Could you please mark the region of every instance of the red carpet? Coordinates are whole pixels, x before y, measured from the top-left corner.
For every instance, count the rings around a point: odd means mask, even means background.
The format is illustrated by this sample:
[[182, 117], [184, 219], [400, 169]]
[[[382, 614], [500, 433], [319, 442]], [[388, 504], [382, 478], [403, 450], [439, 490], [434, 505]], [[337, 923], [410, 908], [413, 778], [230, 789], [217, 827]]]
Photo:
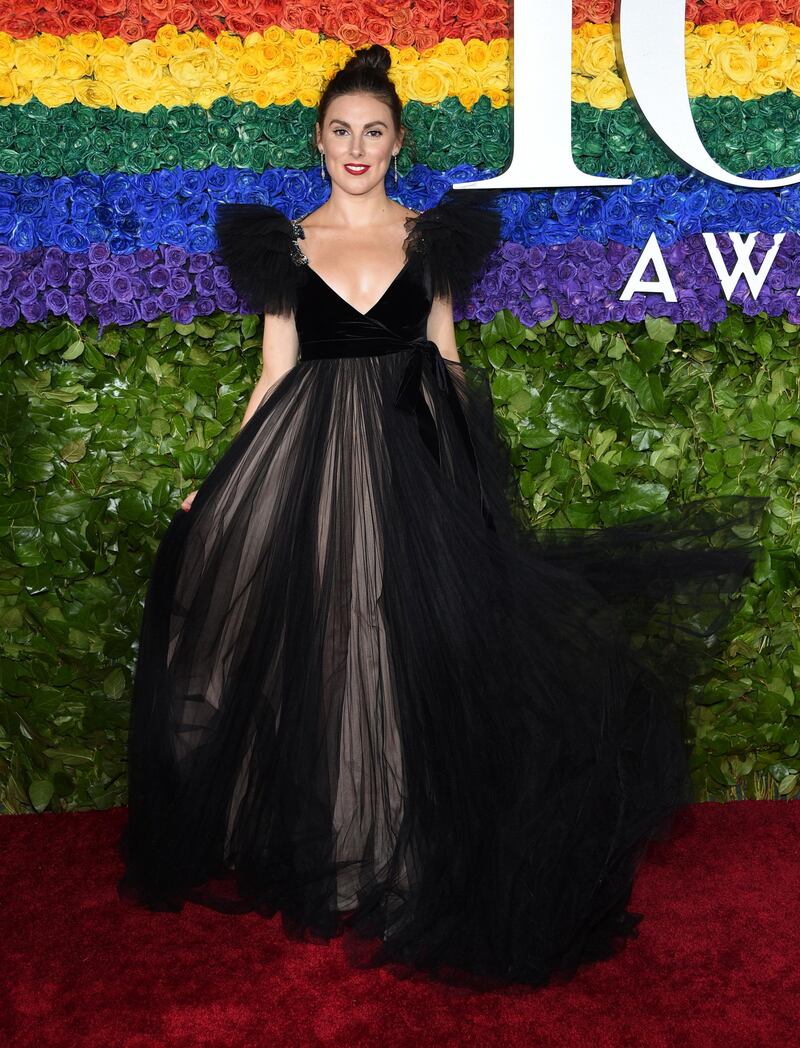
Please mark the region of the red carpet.
[[567, 985], [483, 993], [436, 983], [425, 977], [402, 979], [384, 969], [368, 972], [348, 969], [337, 939], [327, 944], [300, 944], [285, 939], [278, 916], [222, 915], [188, 903], [182, 914], [149, 913], [118, 902], [115, 886], [121, 867], [114, 845], [127, 811], [0, 816], [0, 976], [10, 995], [0, 1009], [0, 1044], [18, 1046], [90, 1046], [94, 1048], [305, 1046], [522, 1046], [666, 1048], [754, 1048], [797, 1043], [800, 1018], [800, 803], [772, 801], [697, 804], [681, 812], [670, 841], [652, 843], [634, 890], [630, 908], [645, 914], [638, 939], [627, 942], [621, 955], [585, 968]]

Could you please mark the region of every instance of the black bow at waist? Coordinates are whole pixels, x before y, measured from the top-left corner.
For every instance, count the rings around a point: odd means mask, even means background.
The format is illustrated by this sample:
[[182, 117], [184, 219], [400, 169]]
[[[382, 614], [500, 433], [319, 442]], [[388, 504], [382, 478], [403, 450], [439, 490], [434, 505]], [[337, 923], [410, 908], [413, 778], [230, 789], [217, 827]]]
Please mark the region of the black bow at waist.
[[[440, 467], [441, 463], [440, 438], [436, 422], [423, 393], [422, 378], [424, 368], [428, 367], [438, 389], [446, 395], [479, 487], [481, 511], [487, 529], [496, 530], [482, 481], [473, 440], [461, 399], [448, 367], [435, 342], [424, 337], [412, 339], [402, 337], [373, 316], [363, 321], [350, 321], [346, 324], [360, 332], [349, 337], [356, 341], [379, 339], [383, 343], [396, 343], [399, 349], [409, 346], [413, 348], [400, 381], [394, 400], [395, 407], [415, 415], [420, 436]], [[314, 343], [328, 340], [311, 340], [303, 343], [304, 349]], [[375, 328], [381, 329], [376, 337]]]
[[424, 337], [403, 341], [414, 347], [402, 376], [394, 402], [398, 408], [416, 415], [418, 428], [421, 438], [440, 466], [441, 464], [441, 449], [437, 425], [423, 393], [422, 384], [423, 368], [428, 367], [437, 386], [447, 397], [459, 430], [464, 446], [478, 482], [482, 515], [487, 527], [494, 531], [495, 527], [485, 494], [470, 429], [459, 393], [454, 383], [447, 364], [442, 356], [436, 343]]

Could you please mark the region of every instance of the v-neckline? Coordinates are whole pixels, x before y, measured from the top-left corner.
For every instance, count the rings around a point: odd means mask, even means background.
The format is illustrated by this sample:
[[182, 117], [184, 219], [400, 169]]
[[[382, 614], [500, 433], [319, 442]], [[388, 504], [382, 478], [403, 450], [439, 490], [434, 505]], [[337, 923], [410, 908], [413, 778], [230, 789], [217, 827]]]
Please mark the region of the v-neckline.
[[[331, 293], [360, 317], [365, 318], [375, 311], [383, 301], [409, 266], [412, 259], [404, 246], [405, 261], [402, 267], [395, 275], [376, 301], [364, 312], [359, 310], [331, 286], [310, 264], [305, 254], [300, 248], [297, 237], [293, 237], [295, 247], [304, 260], [303, 264]], [[292, 221], [292, 225], [297, 229], [302, 229], [301, 223], [311, 212]], [[408, 215], [404, 221], [415, 221], [424, 212], [419, 212], [415, 215]]]

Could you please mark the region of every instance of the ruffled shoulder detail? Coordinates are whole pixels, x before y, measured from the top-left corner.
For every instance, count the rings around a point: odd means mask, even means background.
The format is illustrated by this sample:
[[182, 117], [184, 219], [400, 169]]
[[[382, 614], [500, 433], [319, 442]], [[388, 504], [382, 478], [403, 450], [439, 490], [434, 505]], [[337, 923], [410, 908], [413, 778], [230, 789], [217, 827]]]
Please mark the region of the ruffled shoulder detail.
[[438, 203], [411, 220], [411, 229], [407, 242], [407, 251], [422, 257], [428, 289], [432, 297], [452, 298], [454, 305], [464, 306], [469, 298], [475, 282], [483, 270], [488, 257], [501, 241], [502, 215], [496, 193], [476, 188], [459, 190], [451, 188], [443, 196]]
[[304, 268], [292, 261], [294, 245], [292, 224], [285, 214], [273, 206], [256, 203], [219, 203], [216, 208], [214, 225], [219, 254], [230, 275], [232, 287], [251, 312], [289, 316], [296, 307], [298, 289], [305, 276]]

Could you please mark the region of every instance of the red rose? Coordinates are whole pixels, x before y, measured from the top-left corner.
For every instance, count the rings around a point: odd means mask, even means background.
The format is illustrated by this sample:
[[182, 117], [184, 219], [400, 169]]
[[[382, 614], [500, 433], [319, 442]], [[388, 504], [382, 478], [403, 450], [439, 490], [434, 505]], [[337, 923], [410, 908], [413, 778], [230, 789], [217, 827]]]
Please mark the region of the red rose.
[[228, 14], [225, 20], [225, 27], [230, 33], [244, 37], [255, 30], [255, 26], [252, 19], [246, 15], [234, 14]]
[[39, 33], [48, 33], [57, 36], [62, 36], [67, 35], [63, 18], [58, 14], [54, 12], [40, 12], [36, 17], [36, 31]]
[[739, 24], [761, 21], [761, 11], [762, 5], [760, 0], [739, 0], [734, 9], [733, 18]]
[[26, 39], [35, 35], [36, 29], [34, 21], [27, 15], [13, 14], [9, 13], [4, 17], [0, 19], [0, 28], [11, 36], [21, 39]]
[[[415, 47], [419, 48], [417, 41], [417, 32], [413, 26], [403, 26], [396, 30], [393, 35], [393, 39], [394, 45], [398, 48]], [[439, 43], [440, 35], [436, 33], [436, 42]]]
[[204, 14], [198, 16], [197, 26], [211, 41], [216, 40], [217, 36], [222, 32], [225, 27], [213, 17], [208, 17]]
[[760, 20], [767, 22], [774, 22], [780, 20], [780, 11], [777, 3], [773, 2], [773, 0], [765, 0], [761, 5], [761, 13]]
[[118, 35], [127, 42], [130, 43], [143, 38], [144, 34], [144, 28], [141, 18], [126, 17], [121, 20], [117, 36]]
[[489, 24], [498, 24], [510, 26], [510, 14], [507, 3], [501, 2], [497, 2], [497, 0], [488, 0], [484, 5], [481, 17], [484, 23]]
[[697, 24], [713, 24], [722, 20], [725, 16], [723, 12], [715, 2], [708, 0], [699, 7], [697, 20]]
[[373, 17], [365, 20], [364, 26], [364, 30], [366, 37], [370, 42], [381, 44], [385, 46], [393, 42], [393, 35], [392, 26], [389, 20], [382, 18]]
[[439, 32], [427, 29], [417, 29], [415, 36], [415, 46], [421, 51], [433, 47], [440, 42], [441, 37]]
[[[413, 7], [413, 19], [417, 24], [433, 22], [440, 26], [442, 19], [442, 4], [436, 0], [415, 0]], [[458, 6], [464, 10], [472, 9], [473, 0], [462, 0], [464, 1]], [[392, 16], [394, 18], [395, 11]]]
[[352, 48], [355, 49], [366, 43], [362, 27], [349, 22], [341, 22], [336, 25], [334, 34], [326, 30], [326, 35], [334, 35], [343, 42]]
[[176, 27], [179, 32], [187, 32], [196, 25], [197, 13], [189, 3], [174, 3], [171, 10], [170, 20]]
[[118, 26], [121, 19], [121, 14], [127, 6], [126, 0], [95, 0], [95, 4], [98, 14], [103, 17], [108, 16], [120, 16], [114, 19]]
[[67, 33], [72, 34], [78, 34], [93, 31], [97, 29], [97, 18], [94, 12], [86, 10], [79, 10], [72, 8], [65, 15], [64, 19]]
[[610, 21], [614, 11], [615, 5], [615, 0], [587, 0], [586, 5], [587, 15], [587, 19], [595, 23], [602, 23]]

